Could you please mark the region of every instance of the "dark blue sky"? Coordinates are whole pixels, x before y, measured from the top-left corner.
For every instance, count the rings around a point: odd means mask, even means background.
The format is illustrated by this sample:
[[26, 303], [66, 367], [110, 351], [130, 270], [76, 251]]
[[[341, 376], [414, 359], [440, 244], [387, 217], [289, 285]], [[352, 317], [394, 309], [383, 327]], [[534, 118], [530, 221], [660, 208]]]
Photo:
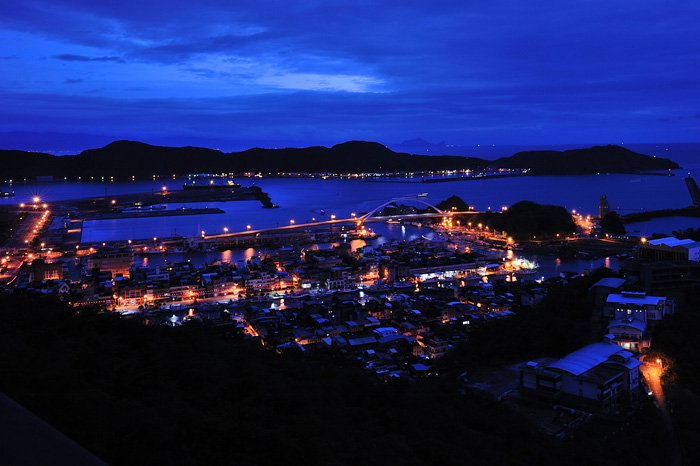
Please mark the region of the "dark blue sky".
[[700, 1], [553, 1], [491, 0], [449, 1], [278, 1], [232, 2], [224, 0], [157, 1], [34, 0], [20, 3], [4, 0], [0, 24], [0, 148], [77, 152], [122, 138], [167, 145], [199, 145], [233, 151], [253, 146], [268, 147], [330, 145], [354, 139], [373, 140], [389, 145], [417, 137], [460, 145], [667, 142], [700, 142]]

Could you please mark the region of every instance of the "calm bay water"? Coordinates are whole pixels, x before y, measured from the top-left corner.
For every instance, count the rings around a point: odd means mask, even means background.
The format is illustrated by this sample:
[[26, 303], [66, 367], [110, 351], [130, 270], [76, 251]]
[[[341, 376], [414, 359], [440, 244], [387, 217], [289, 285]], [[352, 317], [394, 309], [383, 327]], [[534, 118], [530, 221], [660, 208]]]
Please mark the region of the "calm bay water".
[[[243, 178], [236, 180], [245, 185], [257, 184], [268, 194], [279, 209], [263, 209], [258, 201], [251, 201], [172, 204], [168, 208], [191, 207], [218, 207], [226, 212], [219, 214], [92, 221], [85, 222], [82, 241], [93, 242], [159, 237], [176, 234], [184, 236], [221, 233], [225, 227], [230, 231], [245, 231], [248, 224], [254, 229], [271, 228], [290, 224], [291, 219], [298, 223], [329, 219], [332, 214], [340, 218], [369, 211], [393, 198], [427, 192], [428, 196], [417, 198], [434, 205], [453, 195], [459, 196], [478, 211], [491, 209], [496, 211], [522, 200], [528, 200], [543, 204], [561, 205], [586, 215], [597, 216], [600, 196], [606, 194], [612, 209], [622, 214], [639, 211], [687, 207], [692, 203], [684, 179], [688, 170], [700, 166], [695, 144], [675, 148], [677, 157], [659, 145], [657, 156], [667, 157], [680, 163], [685, 169], [673, 171], [675, 176], [605, 174], [584, 176], [500, 178], [436, 183], [420, 183], [420, 177], [399, 182], [355, 179], [287, 178]], [[0, 187], [4, 191], [15, 191], [15, 197], [0, 198], [0, 205], [28, 202], [36, 194], [49, 203], [57, 200], [140, 192], [148, 194], [162, 190], [162, 186], [178, 189], [185, 180], [160, 179], [130, 182], [93, 181], [14, 184]], [[387, 241], [393, 238], [410, 240], [431, 233], [427, 228], [393, 225], [378, 222], [368, 225], [383, 236], [377, 242]], [[700, 226], [698, 220], [678, 217], [671, 220], [660, 219], [633, 226], [647, 236], [655, 232], [669, 233], [673, 230]], [[607, 264], [587, 260], [551, 264], [550, 271], [578, 271]], [[230, 260], [248, 257], [255, 252], [251, 250], [228, 252]], [[202, 260], [222, 258], [219, 252], [217, 257], [203, 256]]]
[[[181, 203], [168, 205], [169, 208], [190, 207], [218, 207], [226, 212], [221, 214], [92, 221], [85, 222], [83, 241], [89, 242], [166, 236], [174, 234], [186, 236], [200, 234], [202, 230], [208, 234], [221, 233], [225, 227], [232, 231], [244, 231], [249, 224], [254, 229], [288, 225], [292, 221], [302, 223], [331, 218], [332, 214], [340, 218], [349, 218], [352, 213], [367, 212], [393, 198], [427, 192], [427, 196], [419, 199], [434, 205], [455, 194], [480, 211], [491, 209], [498, 211], [521, 200], [530, 200], [538, 203], [561, 205], [570, 210], [597, 216], [600, 195], [607, 195], [611, 207], [621, 214], [649, 210], [687, 207], [691, 202], [682, 174], [679, 170], [677, 176], [631, 175], [569, 176], [559, 177], [526, 177], [428, 183], [369, 182], [357, 179], [283, 178], [269, 178], [255, 179], [255, 184], [263, 188], [280, 207], [276, 209], [263, 209], [258, 201]], [[162, 189], [163, 181], [152, 182], [116, 183], [46, 183], [20, 186], [29, 194], [21, 196], [18, 191], [14, 198], [2, 198], [2, 204], [28, 202], [34, 193], [38, 193], [44, 201], [104, 195], [104, 189], [109, 194], [140, 192], [150, 193], [151, 189]], [[243, 185], [252, 184], [252, 179], [240, 179]]]

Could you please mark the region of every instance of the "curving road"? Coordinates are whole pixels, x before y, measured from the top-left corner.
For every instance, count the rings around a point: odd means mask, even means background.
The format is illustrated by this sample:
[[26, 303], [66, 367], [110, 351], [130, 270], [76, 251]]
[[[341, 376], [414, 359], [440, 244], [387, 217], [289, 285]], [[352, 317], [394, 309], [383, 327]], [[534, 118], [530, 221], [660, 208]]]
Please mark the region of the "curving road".
[[684, 464], [682, 449], [680, 443], [678, 434], [673, 423], [672, 418], [667, 406], [661, 380], [664, 370], [660, 360], [656, 360], [644, 361], [645, 355], [641, 355], [640, 359], [643, 363], [640, 370], [649, 388], [653, 394], [656, 400], [656, 404], [663, 415], [671, 455], [668, 464], [672, 466], [683, 466]]

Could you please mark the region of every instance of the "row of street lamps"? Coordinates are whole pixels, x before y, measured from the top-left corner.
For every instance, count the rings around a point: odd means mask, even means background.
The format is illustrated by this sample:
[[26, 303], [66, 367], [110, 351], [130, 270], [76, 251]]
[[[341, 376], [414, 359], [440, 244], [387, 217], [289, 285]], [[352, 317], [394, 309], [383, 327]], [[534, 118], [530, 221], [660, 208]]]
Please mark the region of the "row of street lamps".
[[[223, 227], [223, 230], [224, 234], [228, 233], [229, 232], [229, 228], [227, 227]], [[246, 231], [250, 231], [252, 227], [249, 223], [247, 226], [246, 224]], [[290, 219], [290, 226], [291, 226], [295, 225], [295, 221], [294, 219]], [[334, 214], [333, 213], [330, 217], [331, 220], [336, 220], [336, 215]], [[201, 236], [203, 237], [205, 236], [205, 232], [203, 229], [201, 232]], [[352, 213], [351, 215], [353, 219], [356, 218], [356, 214]], [[312, 223], [316, 221], [315, 217], [312, 218]]]

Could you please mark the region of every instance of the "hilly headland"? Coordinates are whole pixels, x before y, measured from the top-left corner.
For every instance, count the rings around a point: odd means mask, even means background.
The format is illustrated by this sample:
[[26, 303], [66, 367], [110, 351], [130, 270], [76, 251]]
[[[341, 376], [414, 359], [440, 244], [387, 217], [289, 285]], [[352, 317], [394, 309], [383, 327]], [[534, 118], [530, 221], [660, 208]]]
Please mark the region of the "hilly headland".
[[239, 152], [226, 153], [212, 149], [197, 147], [172, 147], [156, 146], [134, 141], [115, 141], [101, 148], [86, 150], [78, 154], [59, 156], [43, 153], [9, 150], [0, 150], [0, 157], [3, 162], [3, 180], [33, 179], [38, 176], [52, 176], [56, 178], [101, 177], [119, 179], [157, 175], [180, 175], [194, 173], [220, 173], [240, 175], [246, 173], [280, 174], [291, 173], [321, 173], [342, 174], [419, 172], [453, 170], [490, 171], [505, 169], [512, 173], [532, 175], [565, 175], [607, 173], [626, 173], [680, 168], [678, 164], [668, 159], [653, 157], [612, 145], [562, 151], [527, 151], [493, 160], [471, 157], [444, 155], [415, 155], [394, 151], [376, 142], [350, 141], [330, 147], [317, 146], [302, 148], [267, 149], [255, 148]]

